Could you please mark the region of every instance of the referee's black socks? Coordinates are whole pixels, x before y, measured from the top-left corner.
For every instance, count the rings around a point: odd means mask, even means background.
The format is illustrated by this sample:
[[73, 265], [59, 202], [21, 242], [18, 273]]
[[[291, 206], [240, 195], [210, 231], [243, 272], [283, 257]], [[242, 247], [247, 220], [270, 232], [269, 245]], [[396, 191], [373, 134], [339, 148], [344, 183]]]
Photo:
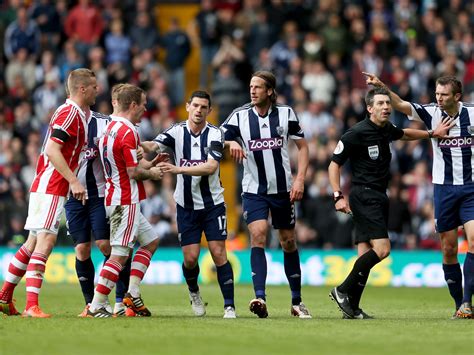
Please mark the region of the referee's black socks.
[[352, 295], [356, 289], [359, 283], [365, 285], [366, 282], [371, 269], [378, 263], [381, 261], [376, 252], [372, 249], [371, 249], [365, 253], [358, 258], [354, 264], [353, 268], [347, 277], [342, 284], [338, 287], [338, 291], [347, 294]]

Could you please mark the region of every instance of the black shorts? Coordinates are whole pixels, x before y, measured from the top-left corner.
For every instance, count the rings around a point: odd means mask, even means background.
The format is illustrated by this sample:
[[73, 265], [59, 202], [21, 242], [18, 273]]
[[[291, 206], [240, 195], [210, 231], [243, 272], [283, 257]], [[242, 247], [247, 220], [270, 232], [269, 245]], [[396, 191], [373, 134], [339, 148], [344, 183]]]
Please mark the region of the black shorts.
[[349, 198], [349, 202], [353, 215], [353, 220], [355, 228], [355, 243], [368, 242], [373, 239], [379, 239], [388, 238], [388, 233], [387, 229], [389, 201], [387, 196], [385, 193], [363, 186], [354, 186], [351, 191]]

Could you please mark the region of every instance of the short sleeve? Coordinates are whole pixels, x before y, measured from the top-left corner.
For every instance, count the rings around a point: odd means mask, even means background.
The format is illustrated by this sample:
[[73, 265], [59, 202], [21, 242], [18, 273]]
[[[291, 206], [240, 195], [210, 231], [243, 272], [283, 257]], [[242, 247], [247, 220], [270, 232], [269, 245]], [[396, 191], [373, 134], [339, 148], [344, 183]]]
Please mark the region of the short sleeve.
[[169, 128], [163, 132], [158, 135], [153, 141], [161, 146], [159, 147], [162, 148], [162, 146], [172, 149], [174, 152], [175, 148], [175, 138], [177, 129], [177, 125], [174, 125]]
[[224, 144], [224, 132], [220, 129], [216, 129], [212, 131], [210, 139], [208, 155], [208, 158], [211, 158], [217, 161], [221, 160], [223, 156]]
[[404, 131], [398, 127], [392, 124], [391, 123], [390, 130], [390, 140], [393, 141], [401, 139], [404, 135]]
[[[65, 133], [68, 137], [73, 137], [77, 136], [78, 122], [77, 122], [80, 117], [79, 112], [72, 113], [71, 110], [67, 109], [61, 109], [54, 118], [50, 125], [52, 130], [59, 130]], [[59, 144], [63, 144], [66, 142], [59, 137], [55, 136], [50, 139]]]
[[137, 152], [137, 145], [138, 143], [134, 133], [129, 129], [122, 139], [122, 153], [127, 167], [134, 167], [138, 165]]
[[224, 133], [225, 140], [230, 141], [235, 140], [241, 137], [239, 125], [239, 112], [235, 112], [230, 115], [227, 119], [221, 126], [221, 128]]
[[339, 165], [343, 165], [354, 151], [356, 144], [357, 140], [357, 136], [355, 132], [351, 130], [349, 130], [342, 136], [335, 148], [333, 154], [332, 160]]
[[294, 140], [302, 139], [304, 138], [304, 134], [302, 129], [299, 123], [299, 120], [296, 114], [293, 109], [289, 108], [288, 107], [289, 111], [288, 130], [289, 137]]
[[415, 103], [409, 103], [411, 104], [412, 112], [410, 116], [407, 117], [411, 120], [421, 121], [424, 122], [426, 126], [428, 129], [432, 129], [432, 122], [434, 110], [436, 109], [436, 105], [434, 103], [426, 105], [422, 105]]

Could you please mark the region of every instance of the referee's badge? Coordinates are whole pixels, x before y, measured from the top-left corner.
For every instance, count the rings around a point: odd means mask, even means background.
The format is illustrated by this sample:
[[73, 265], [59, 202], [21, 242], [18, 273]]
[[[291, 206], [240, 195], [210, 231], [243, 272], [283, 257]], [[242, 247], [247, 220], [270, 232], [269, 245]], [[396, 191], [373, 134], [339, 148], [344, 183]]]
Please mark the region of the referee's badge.
[[376, 146], [369, 146], [368, 148], [368, 152], [369, 156], [372, 160], [376, 160], [378, 158], [379, 154], [379, 149], [378, 145], [374, 145]]

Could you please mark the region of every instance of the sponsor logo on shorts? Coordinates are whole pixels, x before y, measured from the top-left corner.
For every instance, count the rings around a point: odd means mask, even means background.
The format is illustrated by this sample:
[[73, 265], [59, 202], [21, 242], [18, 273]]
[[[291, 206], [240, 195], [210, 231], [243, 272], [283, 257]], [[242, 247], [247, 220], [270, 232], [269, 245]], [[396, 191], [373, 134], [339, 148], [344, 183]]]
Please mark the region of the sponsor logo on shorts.
[[468, 147], [472, 147], [474, 144], [474, 138], [469, 136], [470, 137], [465, 136], [467, 137], [455, 137], [440, 139], [438, 142], [438, 146], [441, 148], [448, 148], [461, 147], [459, 148]]
[[274, 138], [267, 138], [251, 140], [248, 141], [249, 149], [251, 151], [259, 151], [272, 149], [279, 149], [283, 147], [283, 138], [281, 137], [278, 137]]
[[180, 166], [183, 167], [188, 167], [197, 166], [205, 163], [207, 161], [205, 160], [194, 160], [186, 159], [182, 158], [181, 160], [180, 158]]

